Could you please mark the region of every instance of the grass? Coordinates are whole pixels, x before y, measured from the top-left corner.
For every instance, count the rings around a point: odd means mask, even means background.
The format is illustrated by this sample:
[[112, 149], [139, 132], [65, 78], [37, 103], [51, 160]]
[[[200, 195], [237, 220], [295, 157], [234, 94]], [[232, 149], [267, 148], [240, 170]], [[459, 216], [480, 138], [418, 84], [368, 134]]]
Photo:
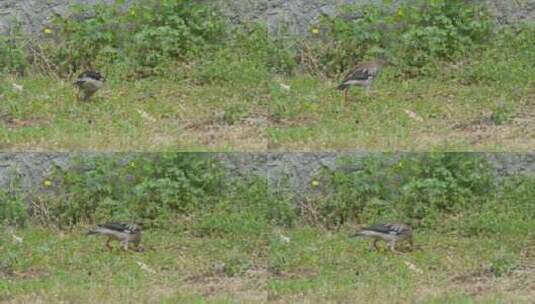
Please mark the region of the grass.
[[[311, 36], [304, 39], [288, 33], [270, 34], [265, 25], [247, 22], [239, 26], [230, 26], [215, 8], [182, 1], [168, 1], [164, 11], [157, 0], [145, 5], [123, 10], [117, 6], [73, 7], [74, 11], [95, 18], [77, 19], [55, 19], [56, 26], [46, 29], [42, 40], [36, 41], [14, 30], [0, 45], [4, 62], [0, 78], [0, 149], [6, 151], [76, 150], [151, 151], [329, 151], [352, 150], [385, 151], [531, 151], [535, 145], [534, 133], [535, 99], [533, 57], [535, 53], [535, 29], [529, 23], [494, 28], [492, 19], [478, 7], [460, 2], [436, 1], [430, 6], [425, 1], [393, 11], [380, 6], [340, 7], [340, 13], [364, 12], [367, 17], [354, 20], [332, 17], [311, 25]], [[341, 92], [335, 90], [342, 75], [353, 63], [385, 55], [394, 64], [384, 71], [367, 98], [359, 88], [353, 89], [350, 102], [344, 102]], [[103, 71], [108, 81], [92, 103], [76, 102], [71, 74], [88, 67]]]
[[[352, 89], [350, 102], [344, 102], [342, 94], [334, 89], [337, 80], [301, 75], [290, 77], [274, 77], [265, 84], [251, 85], [225, 82], [200, 85], [188, 80], [157, 78], [121, 82], [111, 80], [91, 103], [76, 102], [74, 89], [68, 80], [37, 76], [30, 76], [22, 78], [4, 77], [0, 83], [0, 148], [5, 151], [81, 150], [146, 151], [178, 150], [229, 151], [324, 151], [358, 149], [373, 151], [403, 150], [412, 151], [427, 151], [435, 149], [450, 151], [529, 151], [535, 146], [534, 117], [535, 92], [532, 80], [512, 81], [499, 86], [495, 83], [460, 84], [459, 79], [443, 77], [412, 79], [401, 81], [389, 76], [387, 70], [368, 99], [359, 88]], [[23, 90], [17, 90], [13, 84], [21, 85]]]
[[[413, 303], [528, 303], [535, 295], [535, 244], [530, 233], [516, 236], [466, 237], [429, 231], [416, 231], [416, 250], [397, 255], [386, 252], [370, 252], [366, 241], [347, 239], [348, 229], [335, 232], [307, 227], [288, 229], [277, 228], [253, 235], [240, 234], [223, 237], [208, 236], [200, 237], [189, 231], [148, 230], [144, 236], [145, 253], [131, 253], [118, 250], [106, 252], [103, 245], [104, 240], [83, 236], [81, 227], [68, 232], [30, 226], [1, 235], [0, 301], [8, 303], [58, 302], [81, 303], [111, 303], [116, 302], [139, 303]], [[283, 241], [282, 235], [289, 237], [289, 242]]]

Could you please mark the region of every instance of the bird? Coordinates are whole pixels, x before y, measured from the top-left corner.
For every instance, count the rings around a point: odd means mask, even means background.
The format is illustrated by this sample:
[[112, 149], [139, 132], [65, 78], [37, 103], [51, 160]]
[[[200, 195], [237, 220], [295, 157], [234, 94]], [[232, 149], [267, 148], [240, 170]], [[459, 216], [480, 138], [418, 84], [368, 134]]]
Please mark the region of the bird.
[[377, 250], [379, 250], [377, 243], [378, 241], [382, 240], [388, 243], [389, 247], [392, 252], [397, 252], [395, 248], [397, 243], [402, 241], [407, 240], [412, 248], [413, 247], [412, 232], [412, 228], [409, 224], [389, 223], [385, 223], [383, 224], [377, 224], [367, 227], [361, 229], [354, 234], [349, 237], [353, 238], [360, 237], [366, 237], [374, 239], [370, 246], [372, 245]]
[[384, 59], [377, 59], [375, 60], [363, 62], [354, 67], [346, 76], [341, 83], [337, 88], [339, 90], [344, 91], [345, 101], [347, 102], [348, 97], [348, 93], [351, 86], [356, 85], [360, 86], [365, 88], [367, 97], [369, 94], [369, 88], [372, 84], [374, 80], [379, 74], [382, 69], [388, 62]]
[[113, 239], [119, 241], [122, 246], [123, 250], [128, 250], [130, 244], [134, 244], [134, 250], [139, 252], [143, 251], [143, 247], [140, 246], [141, 238], [141, 232], [142, 230], [140, 224], [117, 222], [108, 222], [108, 223], [97, 225], [97, 227], [88, 231], [85, 235], [95, 235], [93, 234], [103, 235], [109, 237], [105, 245], [109, 249], [107, 250], [112, 250], [110, 243]]
[[83, 101], [88, 101], [94, 93], [95, 93], [104, 85], [105, 79], [100, 72], [92, 70], [87, 70], [80, 74], [76, 80], [73, 84], [80, 90], [78, 91], [84, 93]]

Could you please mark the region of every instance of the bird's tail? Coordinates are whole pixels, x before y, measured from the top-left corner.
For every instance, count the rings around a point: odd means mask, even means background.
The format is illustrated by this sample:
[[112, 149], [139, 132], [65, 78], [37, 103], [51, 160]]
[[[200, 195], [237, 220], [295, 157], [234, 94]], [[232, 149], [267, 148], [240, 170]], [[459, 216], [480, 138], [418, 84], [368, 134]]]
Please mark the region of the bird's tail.
[[85, 232], [85, 235], [92, 235], [99, 234], [99, 231], [95, 230], [89, 230]]
[[342, 91], [348, 88], [349, 86], [347, 84], [343, 83], [341, 84], [337, 87], [337, 91], [338, 90]]
[[363, 236], [362, 231], [357, 231], [357, 232], [350, 235], [349, 234], [349, 238], [356, 238], [361, 237]]

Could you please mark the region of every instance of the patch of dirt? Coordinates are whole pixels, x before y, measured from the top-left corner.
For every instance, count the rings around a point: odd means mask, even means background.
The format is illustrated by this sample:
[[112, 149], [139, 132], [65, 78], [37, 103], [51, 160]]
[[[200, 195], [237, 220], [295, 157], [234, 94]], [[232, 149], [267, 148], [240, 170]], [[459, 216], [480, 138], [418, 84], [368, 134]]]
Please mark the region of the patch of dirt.
[[273, 272], [264, 267], [257, 267], [250, 269], [241, 275], [229, 277], [222, 272], [218, 267], [204, 273], [192, 275], [185, 280], [185, 287], [207, 298], [225, 295], [231, 295], [233, 299], [238, 300], [238, 302], [257, 303], [275, 300], [266, 287], [268, 280], [272, 278], [283, 279], [296, 279], [313, 277], [318, 275], [318, 271], [310, 268], [301, 268], [291, 272]]
[[471, 121], [459, 123], [455, 124], [452, 128], [454, 137], [459, 137], [465, 139], [469, 144], [476, 145], [483, 142], [490, 143], [499, 144], [510, 147], [519, 147], [533, 148], [535, 141], [531, 134], [535, 134], [535, 111], [533, 106], [523, 105], [508, 120], [502, 124], [497, 124], [492, 112], [485, 113], [478, 118]]
[[196, 141], [205, 147], [215, 149], [225, 147], [229, 147], [238, 148], [243, 151], [265, 151], [268, 145], [268, 137], [266, 133], [266, 128], [267, 120], [260, 118], [248, 118], [236, 123], [232, 125], [218, 123], [213, 121], [190, 121], [185, 123], [183, 127], [184, 131], [183, 136], [192, 141]]
[[522, 298], [531, 299], [535, 298], [535, 264], [528, 264], [522, 263], [511, 271], [498, 277], [494, 273], [491, 268], [486, 267], [474, 271], [463, 273], [452, 278], [451, 281], [452, 283], [451, 288], [461, 290], [472, 296], [483, 296], [497, 293], [510, 296], [513, 298]]
[[319, 275], [318, 271], [314, 269], [306, 268], [302, 268], [296, 270], [292, 272], [277, 272], [273, 274], [278, 278], [283, 279], [300, 279], [313, 277]]
[[11, 116], [7, 115], [2, 115], [4, 116], [0, 116], [0, 122], [4, 124], [7, 127], [11, 129], [18, 128], [30, 127], [48, 125], [50, 124], [50, 120], [45, 118], [35, 117], [37, 118], [25, 119], [20, 119], [12, 118]]
[[46, 276], [48, 275], [48, 273], [42, 269], [30, 268], [28, 270], [22, 271], [14, 271], [8, 268], [2, 268], [4, 269], [0, 269], [0, 278], [7, 279], [20, 279], [25, 280], [34, 279]]
[[310, 124], [318, 123], [317, 119], [310, 117], [294, 117], [296, 118], [286, 119], [281, 119], [276, 121], [276, 126], [279, 127], [294, 127], [312, 125]]
[[463, 289], [471, 295], [477, 295], [482, 294], [490, 289], [495, 288], [495, 284], [496, 278], [494, 274], [490, 269], [486, 268], [470, 271], [472, 272], [463, 273], [453, 277], [451, 281], [460, 288]]
[[188, 290], [192, 290], [201, 295], [208, 298], [224, 295], [232, 295], [233, 299], [238, 299], [242, 302], [253, 303], [265, 302], [269, 296], [265, 286], [270, 275], [264, 269], [252, 269], [240, 276], [229, 277], [219, 273], [209, 272], [202, 274], [194, 275], [187, 278], [185, 286]]
[[450, 128], [440, 129], [435, 131], [431, 128], [418, 131], [412, 134], [411, 137], [417, 139], [418, 145], [422, 147], [430, 145], [438, 145], [446, 143], [461, 143], [470, 145], [472, 150], [492, 149], [497, 148], [518, 151], [531, 151], [535, 146], [535, 111], [521, 111], [504, 124], [496, 124], [492, 117], [492, 113], [487, 113], [476, 119], [466, 122], [460, 122], [453, 124]]
[[492, 113], [487, 113], [476, 119], [466, 122], [460, 122], [452, 126], [452, 129], [456, 130], [460, 130], [470, 132], [475, 132], [480, 130], [484, 130], [488, 128], [492, 127], [496, 125], [492, 117]]
[[431, 296], [434, 297], [457, 293], [461, 292], [474, 298], [486, 298], [498, 295], [504, 298], [509, 303], [523, 302], [530, 303], [535, 299], [535, 246], [525, 247], [520, 254], [520, 259], [517, 266], [498, 277], [490, 266], [482, 266], [477, 269], [460, 273], [450, 277], [444, 284], [434, 285], [420, 284], [416, 293], [420, 299], [427, 299]]

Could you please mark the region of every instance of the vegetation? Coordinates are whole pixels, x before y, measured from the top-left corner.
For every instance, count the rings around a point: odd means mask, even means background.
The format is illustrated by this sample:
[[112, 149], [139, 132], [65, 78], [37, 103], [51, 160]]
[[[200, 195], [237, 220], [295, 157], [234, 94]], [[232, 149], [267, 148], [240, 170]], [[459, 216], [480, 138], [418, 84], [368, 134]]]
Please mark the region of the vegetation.
[[[347, 160], [347, 164], [362, 163], [361, 170], [350, 172], [339, 171], [327, 172], [325, 180], [318, 185], [321, 195], [312, 203], [317, 209], [314, 213], [323, 215], [329, 225], [339, 225], [349, 220], [368, 222], [396, 220], [403, 219], [408, 222], [415, 221], [420, 227], [432, 227], [438, 225], [437, 221], [439, 217], [462, 213], [476, 212], [490, 200], [494, 200], [495, 190], [494, 179], [487, 164], [476, 156], [463, 153], [430, 153], [416, 156], [411, 155], [405, 156], [396, 161], [379, 156], [361, 160]], [[332, 195], [323, 195], [332, 191]]]
[[369, 57], [385, 56], [397, 66], [400, 72], [409, 73], [416, 75], [437, 73], [431, 66], [438, 60], [454, 61], [465, 57], [485, 44], [491, 32], [491, 21], [484, 9], [474, 5], [468, 5], [462, 0], [449, 1], [441, 0], [419, 1], [413, 3], [401, 3], [393, 13], [392, 8], [392, 1], [385, 1], [385, 5], [347, 6], [342, 9], [342, 16], [350, 16], [358, 12], [359, 16], [355, 18], [325, 17], [316, 31], [318, 40], [314, 53], [321, 64], [328, 71], [343, 72], [360, 61]]
[[13, 73], [24, 74], [25, 69], [27, 69], [29, 65], [26, 52], [24, 48], [25, 41], [21, 34], [19, 29], [15, 29], [8, 35], [2, 35], [0, 38], [0, 74]]
[[[532, 125], [534, 30], [528, 26], [494, 28], [484, 10], [463, 1], [422, 1], [419, 5], [399, 6], [395, 10], [371, 6], [341, 8], [340, 18], [325, 18], [311, 29], [310, 36], [303, 40], [289, 35], [271, 36], [265, 26], [253, 24], [229, 25], [215, 8], [184, 1], [148, 1], [125, 8], [120, 0], [115, 6], [73, 7], [76, 13], [72, 19], [57, 19], [54, 26], [43, 30], [43, 40], [35, 41], [16, 33], [0, 41], [1, 76], [0, 93], [0, 147], [5, 150], [142, 150], [146, 151], [183, 150], [253, 151], [303, 149], [326, 150], [360, 149], [375, 150], [444, 150], [527, 151], [533, 146]], [[357, 88], [352, 91], [352, 102], [345, 103], [335, 88], [339, 78], [351, 65], [364, 59], [387, 56], [392, 63], [376, 82], [372, 97], [367, 98]], [[106, 86], [91, 103], [77, 103], [71, 81], [74, 75], [87, 68], [100, 69], [107, 77]]]
[[[228, 178], [218, 162], [204, 154], [163, 152], [182, 150], [341, 150], [346, 149], [443, 151], [462, 150], [525, 151], [533, 149], [535, 29], [529, 26], [494, 28], [485, 10], [462, 1], [431, 0], [391, 9], [371, 6], [341, 8], [340, 17], [322, 19], [304, 40], [288, 35], [272, 36], [262, 24], [229, 25], [217, 10], [188, 0], [145, 1], [125, 8], [123, 0], [112, 6], [75, 6], [73, 18], [56, 20], [53, 27], [44, 29], [39, 42], [16, 31], [0, 39], [0, 149], [7, 151], [75, 150], [156, 151], [163, 153], [108, 157], [81, 158], [72, 170], [55, 170], [36, 193], [26, 194], [15, 183], [0, 191], [0, 297], [0, 302], [174, 302], [199, 303], [273, 302], [378, 302], [472, 303], [529, 302], [533, 297], [535, 209], [533, 202], [535, 179], [527, 177], [495, 178], [487, 163], [473, 154], [445, 153], [341, 160], [357, 170], [324, 171], [313, 179], [310, 192], [297, 194], [283, 185], [275, 192], [264, 177]], [[356, 225], [391, 220], [410, 222], [415, 228], [416, 249], [399, 255], [369, 251], [366, 242], [346, 238]], [[134, 220], [143, 223], [145, 253], [106, 252], [101, 241], [81, 236], [88, 225], [107, 220]], [[369, 99], [356, 89], [347, 104], [334, 89], [338, 79], [349, 67], [363, 59], [387, 56], [392, 64], [380, 76]], [[92, 103], [76, 102], [71, 82], [75, 75], [88, 67], [103, 71], [108, 81]]]
[[[83, 159], [71, 170], [58, 170], [42, 182], [43, 192], [30, 196], [33, 212], [25, 221], [16, 213], [0, 209], [0, 218], [4, 223], [0, 246], [0, 298], [13, 303], [43, 301], [106, 302], [125, 301], [206, 303], [263, 302], [287, 303], [292, 302], [391, 302], [393, 297], [402, 302], [464, 303], [469, 302], [493, 303], [497, 301], [527, 303], [533, 296], [533, 235], [535, 212], [532, 202], [535, 179], [526, 177], [507, 178], [497, 183], [486, 163], [475, 155], [451, 153], [400, 157], [371, 157], [355, 160], [341, 160], [353, 170], [320, 173], [314, 180], [311, 193], [296, 195], [284, 185], [276, 191], [268, 187], [266, 180], [247, 177], [228, 179], [214, 159], [204, 154], [171, 153]], [[414, 221], [416, 249], [395, 256], [387, 251], [370, 252], [366, 241], [347, 238], [355, 224], [368, 223], [383, 220]], [[82, 235], [87, 225], [106, 220], [133, 220], [143, 222], [145, 253], [107, 252], [102, 242]], [[2, 194], [3, 206], [19, 206], [20, 192], [14, 184], [11, 191]], [[341, 221], [336, 222], [333, 215], [337, 209]]]

